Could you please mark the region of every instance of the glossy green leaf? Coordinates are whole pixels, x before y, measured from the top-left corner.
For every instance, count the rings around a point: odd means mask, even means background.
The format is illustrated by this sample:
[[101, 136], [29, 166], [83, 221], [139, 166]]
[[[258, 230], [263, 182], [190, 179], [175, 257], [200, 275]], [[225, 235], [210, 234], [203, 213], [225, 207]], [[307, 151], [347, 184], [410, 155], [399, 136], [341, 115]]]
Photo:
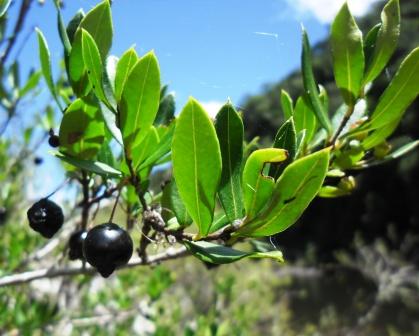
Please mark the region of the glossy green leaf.
[[315, 80], [312, 67], [311, 54], [311, 50], [309, 41], [307, 33], [303, 27], [302, 41], [303, 39], [302, 53], [302, 57], [301, 61], [302, 65], [302, 71], [304, 88], [309, 98], [315, 114], [317, 119], [321, 125], [327, 132], [329, 134], [331, 134], [331, 124], [329, 118], [319, 97], [319, 92], [318, 87]]
[[239, 260], [247, 257], [254, 258], [270, 258], [275, 260], [279, 262], [284, 262], [282, 252], [277, 250], [273, 251], [263, 252], [244, 252], [225, 246], [205, 241], [199, 241], [193, 242], [189, 241], [185, 241], [184, 244], [191, 253], [202, 261], [211, 263], [216, 264], [225, 264], [235, 262]]
[[264, 236], [269, 236], [283, 231], [295, 223], [318, 193], [322, 185], [328, 169], [329, 161], [330, 147], [297, 160], [292, 163], [286, 168], [276, 184], [270, 200], [268, 204], [260, 214], [255, 218], [245, 222], [241, 228], [236, 232], [235, 236], [251, 236], [255, 237]]
[[297, 158], [304, 153], [305, 145], [306, 141], [306, 137], [307, 131], [304, 129], [297, 134], [296, 141], [296, 147], [297, 149], [295, 154], [295, 158]]
[[103, 143], [105, 134], [104, 123], [101, 117], [100, 111], [96, 103], [93, 99], [87, 97], [85, 98], [75, 100], [67, 109], [61, 122], [59, 134], [60, 142], [60, 151], [73, 157], [84, 159], [91, 159], [96, 155]]
[[276, 180], [281, 174], [287, 165], [294, 160], [297, 148], [296, 145], [296, 131], [293, 119], [291, 116], [280, 128], [277, 133], [275, 137], [274, 143], [272, 147], [275, 148], [284, 149], [288, 152], [288, 156], [286, 160], [282, 162], [278, 163], [271, 163], [269, 171], [269, 176], [273, 177]]
[[151, 126], [147, 134], [139, 144], [132, 149], [132, 161], [134, 169], [137, 170], [138, 166], [154, 152], [160, 140], [157, 132], [154, 126]]
[[162, 214], [163, 218], [167, 221], [172, 217], [176, 217], [178, 223], [183, 227], [188, 226], [192, 223], [192, 219], [187, 212], [186, 208], [181, 199], [179, 193], [175, 180], [173, 180], [164, 187], [162, 199], [161, 203], [162, 207]]
[[419, 48], [416, 48], [405, 58], [396, 74], [380, 98], [378, 103], [368, 122], [359, 128], [361, 130], [376, 130], [363, 141], [363, 145], [365, 149], [371, 148], [383, 141], [394, 131], [407, 108], [419, 94], [419, 87], [417, 80], [419, 73]]
[[333, 57], [333, 66], [335, 79], [337, 87], [341, 90], [342, 95], [346, 104], [351, 106], [354, 105], [359, 94], [363, 77], [365, 64], [364, 63], [364, 58], [362, 34], [349, 10], [347, 2], [345, 2], [341, 8], [331, 26], [331, 46]]
[[188, 212], [198, 227], [200, 236], [204, 236], [208, 234], [212, 222], [215, 203], [215, 198], [221, 175], [222, 163], [220, 148], [215, 129], [210, 118], [199, 103], [195, 99], [190, 98], [180, 115], [177, 122], [173, 138], [172, 149], [173, 173], [182, 199]]
[[306, 142], [309, 143], [313, 139], [317, 126], [317, 121], [313, 110], [307, 95], [303, 95], [297, 99], [297, 100], [293, 117], [296, 131], [298, 133], [304, 129], [307, 131], [306, 136]]
[[220, 145], [222, 160], [222, 171], [218, 194], [219, 198], [227, 217], [231, 221], [240, 218], [244, 215], [243, 200], [241, 182], [241, 172], [243, 153], [243, 135], [244, 131], [242, 119], [236, 111], [231, 102], [227, 102], [218, 113], [215, 120], [215, 127]]
[[293, 101], [289, 93], [284, 90], [281, 90], [281, 104], [282, 110], [284, 114], [284, 119], [287, 120], [293, 115]]
[[89, 172], [105, 176], [118, 177], [122, 176], [122, 173], [114, 168], [102, 162], [86, 160], [84, 160], [72, 157], [55, 151], [54, 155], [64, 161], [78, 168], [80, 168]]
[[367, 69], [370, 63], [375, 47], [378, 34], [379, 31], [381, 27], [381, 23], [378, 23], [372, 28], [370, 30], [367, 34], [364, 40], [364, 51], [365, 63]]
[[400, 32], [400, 25], [401, 21], [400, 16], [400, 11], [399, 0], [390, 0], [385, 6], [381, 14], [381, 25], [377, 34], [375, 45], [370, 61], [367, 65], [366, 72], [364, 79], [364, 84], [371, 82], [380, 74], [385, 67], [396, 49]]
[[63, 19], [59, 5], [57, 1], [55, 1], [55, 3], [57, 11], [57, 16], [58, 30], [60, 38], [64, 48], [64, 54], [66, 58], [68, 58], [71, 51], [71, 43], [67, 34], [67, 32]]
[[102, 103], [99, 103], [99, 104], [103, 119], [108, 130], [116, 141], [121, 145], [123, 145], [123, 141], [121, 132], [117, 124], [116, 114], [112, 111], [106, 106]]
[[109, 141], [105, 141], [102, 145], [97, 155], [97, 161], [98, 161], [107, 165], [114, 168], [116, 167], [116, 161], [110, 146]]
[[165, 128], [167, 129], [163, 135], [159, 136], [160, 140], [156, 148], [140, 165], [139, 169], [144, 169], [145, 167], [159, 163], [159, 160], [163, 158], [170, 152], [171, 148], [172, 140], [175, 128], [176, 123], [174, 119], [169, 126], [161, 126], [156, 130], [159, 131], [159, 128]]
[[266, 163], [276, 163], [281, 162], [287, 159], [288, 155], [287, 151], [283, 149], [273, 148], [255, 150], [249, 157], [246, 162], [243, 171], [243, 192], [244, 204], [246, 211], [246, 218], [249, 219], [253, 218], [266, 204], [270, 198], [276, 181], [271, 177], [263, 174], [263, 170]]
[[161, 98], [158, 111], [154, 123], [156, 125], [167, 125], [174, 119], [175, 111], [175, 99], [174, 94], [168, 94]]
[[104, 61], [110, 49], [112, 44], [113, 30], [111, 12], [110, 4], [109, 0], [104, 0], [96, 6], [89, 11], [82, 20], [80, 24], [80, 28], [82, 28], [89, 32], [89, 33], [93, 38], [97, 45], [102, 61]]
[[82, 44], [82, 32], [79, 28], [75, 34], [71, 52], [69, 58], [69, 72], [68, 72], [71, 85], [75, 94], [79, 97], [83, 97], [87, 95], [90, 91], [91, 87], [83, 57]]
[[213, 222], [210, 229], [209, 234], [215, 233], [217, 231], [230, 224], [231, 222], [224, 213], [216, 213], [214, 216]]
[[79, 27], [80, 24], [85, 15], [83, 11], [83, 10], [80, 9], [73, 17], [69, 22], [66, 28], [66, 32], [69, 40], [71, 44], [73, 44], [76, 32]]
[[49, 49], [46, 41], [44, 36], [40, 30], [37, 27], [36, 30], [38, 37], [39, 50], [39, 54], [41, 65], [41, 69], [46, 82], [49, 89], [53, 97], [57, 103], [61, 110], [62, 110], [61, 104], [58, 97], [53, 79], [52, 75], [51, 66], [51, 61]]
[[111, 107], [104, 92], [102, 80], [103, 80], [103, 67], [98, 48], [93, 38], [86, 30], [82, 29], [81, 31], [82, 37], [82, 51], [84, 63], [87, 70], [89, 80], [96, 95], [107, 107], [111, 109]]
[[119, 103], [121, 99], [122, 92], [124, 88], [126, 82], [133, 68], [138, 60], [138, 56], [134, 48], [130, 48], [124, 53], [117, 64], [115, 80], [115, 97], [117, 102]]
[[119, 58], [113, 55], [109, 55], [106, 59], [105, 70], [103, 74], [103, 81], [102, 81], [104, 93], [107, 100], [115, 113], [116, 113], [117, 109], [117, 105], [115, 97], [115, 85], [116, 71], [117, 65]]
[[0, 18], [4, 16], [8, 9], [10, 5], [12, 0], [2, 0], [0, 3]]
[[320, 84], [319, 85], [319, 98], [323, 106], [324, 110], [328, 116], [329, 106], [329, 97], [327, 92], [325, 88], [325, 87]]
[[139, 143], [146, 134], [153, 122], [157, 113], [160, 99], [160, 74], [158, 62], [152, 51], [144, 56], [139, 60], [131, 71], [127, 79], [123, 88], [121, 100], [119, 107], [120, 119], [120, 126], [124, 141], [125, 148], [129, 151], [135, 143]]

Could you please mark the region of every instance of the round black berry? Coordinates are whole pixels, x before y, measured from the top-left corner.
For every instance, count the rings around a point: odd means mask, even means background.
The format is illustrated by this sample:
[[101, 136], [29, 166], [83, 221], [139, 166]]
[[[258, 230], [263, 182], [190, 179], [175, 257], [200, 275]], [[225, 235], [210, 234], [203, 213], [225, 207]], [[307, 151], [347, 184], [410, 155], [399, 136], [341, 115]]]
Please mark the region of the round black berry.
[[54, 148], [59, 147], [60, 143], [59, 138], [57, 135], [50, 135], [50, 136], [48, 140], [49, 145]]
[[35, 165], [41, 165], [43, 162], [43, 158], [39, 157], [35, 157], [33, 162], [34, 162]]
[[39, 233], [46, 238], [51, 238], [61, 227], [64, 221], [63, 213], [61, 207], [55, 203], [47, 199], [42, 199], [37, 202], [27, 211], [27, 215], [29, 222], [30, 227]]
[[97, 269], [98, 272], [105, 278], [110, 276], [116, 268], [125, 265], [131, 257], [133, 252], [133, 243], [129, 233], [114, 223], [105, 223], [95, 227], [88, 232], [83, 244], [83, 253], [87, 262]]
[[87, 231], [82, 229], [82, 230], [75, 231], [71, 236], [69, 240], [69, 259], [71, 260], [84, 259], [82, 246], [83, 248], [83, 242], [85, 239], [87, 235]]

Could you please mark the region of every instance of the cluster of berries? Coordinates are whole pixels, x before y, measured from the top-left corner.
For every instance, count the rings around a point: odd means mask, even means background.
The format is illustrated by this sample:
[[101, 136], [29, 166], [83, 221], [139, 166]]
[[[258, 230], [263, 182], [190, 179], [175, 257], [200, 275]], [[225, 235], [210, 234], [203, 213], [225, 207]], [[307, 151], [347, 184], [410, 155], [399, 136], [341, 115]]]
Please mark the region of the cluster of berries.
[[[69, 241], [69, 259], [74, 260], [79, 259], [84, 260], [96, 268], [99, 273], [105, 278], [110, 276], [116, 268], [127, 264], [133, 253], [133, 242], [128, 232], [117, 225], [113, 223], [105, 223], [94, 227], [90, 231], [82, 230], [77, 231], [72, 234]], [[47, 199], [41, 199], [32, 206], [27, 212], [30, 227], [41, 234], [44, 238], [50, 238], [62, 227], [64, 220], [62, 209], [55, 203]]]

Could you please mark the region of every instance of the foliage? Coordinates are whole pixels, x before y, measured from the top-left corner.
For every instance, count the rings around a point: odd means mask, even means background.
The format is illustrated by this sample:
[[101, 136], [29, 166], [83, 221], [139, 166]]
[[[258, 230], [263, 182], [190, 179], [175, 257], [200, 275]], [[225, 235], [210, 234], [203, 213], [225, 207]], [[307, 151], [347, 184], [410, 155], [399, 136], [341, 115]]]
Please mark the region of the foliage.
[[[213, 121], [198, 101], [192, 97], [176, 117], [174, 99], [161, 84], [158, 60], [153, 51], [140, 56], [131, 47], [120, 58], [108, 54], [113, 40], [113, 27], [110, 0], [105, 0], [85, 14], [80, 11], [65, 27], [57, 0], [58, 27], [63, 46], [65, 68], [58, 81], [54, 80], [47, 38], [37, 29], [41, 71], [30, 75], [25, 86], [19, 86], [16, 62], [1, 71], [14, 79], [11, 90], [2, 87], [2, 104], [11, 119], [20, 99], [36, 90], [41, 73], [62, 116], [59, 127], [59, 149], [52, 154], [63, 163], [69, 181], [81, 194], [75, 221], [69, 220], [55, 239], [54, 254], [62, 253], [68, 233], [104, 222], [125, 222], [126, 229], [137, 244], [138, 260], [132, 259], [130, 265], [153, 265], [160, 261], [179, 258], [190, 253], [210, 268], [247, 258], [268, 258], [283, 263], [281, 251], [264, 246], [258, 239], [278, 234], [294, 225], [317, 196], [334, 197], [351, 194], [354, 188], [350, 171], [377, 165], [397, 158], [416, 148], [417, 141], [397, 150], [386, 150], [387, 141], [401, 121], [407, 108], [419, 93], [415, 80], [418, 70], [418, 47], [410, 52], [370, 113], [366, 106], [371, 82], [382, 72], [394, 51], [400, 28], [399, 0], [390, 0], [382, 12], [382, 22], [364, 38], [345, 3], [331, 26], [331, 41], [335, 82], [342, 95], [340, 107], [330, 116], [328, 89], [319, 85], [312, 66], [313, 58], [307, 32], [303, 29], [302, 44], [302, 74], [304, 91], [299, 94], [295, 104], [290, 95], [283, 89], [280, 98], [286, 121], [279, 127], [273, 145], [252, 151], [245, 148], [242, 116], [229, 100]], [[136, 271], [123, 270], [112, 279], [114, 292], [88, 292], [93, 286], [84, 276], [74, 280], [86, 291], [77, 298], [81, 307], [86, 299], [86, 310], [117, 295], [117, 309], [125, 311], [120, 324], [132, 320], [138, 311], [144, 316], [149, 316], [141, 307], [131, 310], [137, 295], [147, 294], [150, 299], [147, 305], [160, 305], [159, 297], [174, 284], [175, 278], [170, 270], [160, 267], [137, 272], [150, 279], [144, 286], [130, 286], [126, 292], [124, 283], [136, 283]], [[24, 253], [39, 247], [39, 237], [30, 237], [24, 244], [16, 243], [21, 226], [15, 236], [7, 236], [17, 249], [4, 249], [1, 256], [2, 265], [1, 274], [4, 284], [17, 284], [15, 275], [33, 261]], [[47, 301], [37, 300], [30, 311], [38, 315], [38, 325], [26, 326], [20, 312], [32, 306], [30, 300], [19, 299], [15, 316], [1, 318], [5, 331], [18, 324], [26, 333], [31, 327], [43, 329], [64, 315]], [[214, 308], [208, 316], [201, 315], [194, 329], [185, 326], [185, 336], [207, 332], [220, 336], [230, 330], [239, 335], [244, 326], [218, 323], [221, 312]], [[71, 266], [65, 257], [56, 275], [76, 275], [96, 272], [91, 268]], [[174, 171], [169, 183], [161, 189], [152, 186], [158, 170], [168, 169]], [[216, 293], [229, 298], [235, 280], [233, 276], [216, 282]], [[156, 319], [156, 335], [178, 331]], [[2, 267], [10, 253], [16, 253], [23, 262]], [[245, 309], [235, 308], [239, 321], [255, 318]], [[1, 196], [3, 204], [14, 204], [15, 193], [11, 192]], [[54, 128], [51, 113], [47, 113], [44, 122], [46, 129]], [[33, 272], [26, 281], [54, 276], [47, 272], [42, 277]], [[162, 247], [159, 254], [150, 254], [153, 244]], [[8, 156], [11, 146], [6, 140], [3, 156]], [[13, 305], [8, 297], [2, 296], [4, 307]], [[338, 179], [336, 186], [328, 183], [331, 176]], [[101, 206], [100, 202], [113, 198], [114, 202]], [[5, 175], [1, 183], [10, 184], [10, 177]], [[75, 319], [73, 325], [83, 325], [86, 321]], [[16, 177], [25, 172], [16, 165]], [[177, 251], [165, 244], [181, 246]], [[21, 193], [22, 187], [15, 183], [15, 188]], [[118, 205], [124, 210], [115, 213]]]

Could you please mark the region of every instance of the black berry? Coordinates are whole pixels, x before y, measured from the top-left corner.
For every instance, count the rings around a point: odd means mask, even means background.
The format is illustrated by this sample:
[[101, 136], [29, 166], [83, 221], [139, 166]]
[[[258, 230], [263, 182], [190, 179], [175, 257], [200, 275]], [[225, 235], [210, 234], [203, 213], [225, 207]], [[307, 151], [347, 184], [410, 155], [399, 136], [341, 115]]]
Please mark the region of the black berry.
[[125, 265], [131, 257], [133, 252], [133, 243], [129, 233], [114, 223], [106, 223], [95, 227], [88, 232], [83, 244], [83, 253], [87, 262], [96, 268], [99, 273], [105, 278], [110, 276], [116, 268]]
[[37, 202], [27, 211], [27, 215], [29, 222], [30, 227], [39, 233], [46, 238], [51, 238], [61, 227], [64, 221], [63, 213], [61, 207], [55, 203], [47, 199], [42, 199]]
[[71, 260], [84, 259], [82, 246], [83, 248], [83, 242], [85, 239], [87, 235], [87, 231], [82, 229], [82, 230], [75, 231], [71, 236], [69, 240], [69, 259]]
[[59, 147], [60, 143], [59, 138], [57, 135], [50, 135], [50, 136], [48, 140], [49, 145], [54, 148]]
[[35, 157], [34, 160], [34, 164], [37, 165], [41, 165], [43, 162], [43, 158], [39, 157]]

